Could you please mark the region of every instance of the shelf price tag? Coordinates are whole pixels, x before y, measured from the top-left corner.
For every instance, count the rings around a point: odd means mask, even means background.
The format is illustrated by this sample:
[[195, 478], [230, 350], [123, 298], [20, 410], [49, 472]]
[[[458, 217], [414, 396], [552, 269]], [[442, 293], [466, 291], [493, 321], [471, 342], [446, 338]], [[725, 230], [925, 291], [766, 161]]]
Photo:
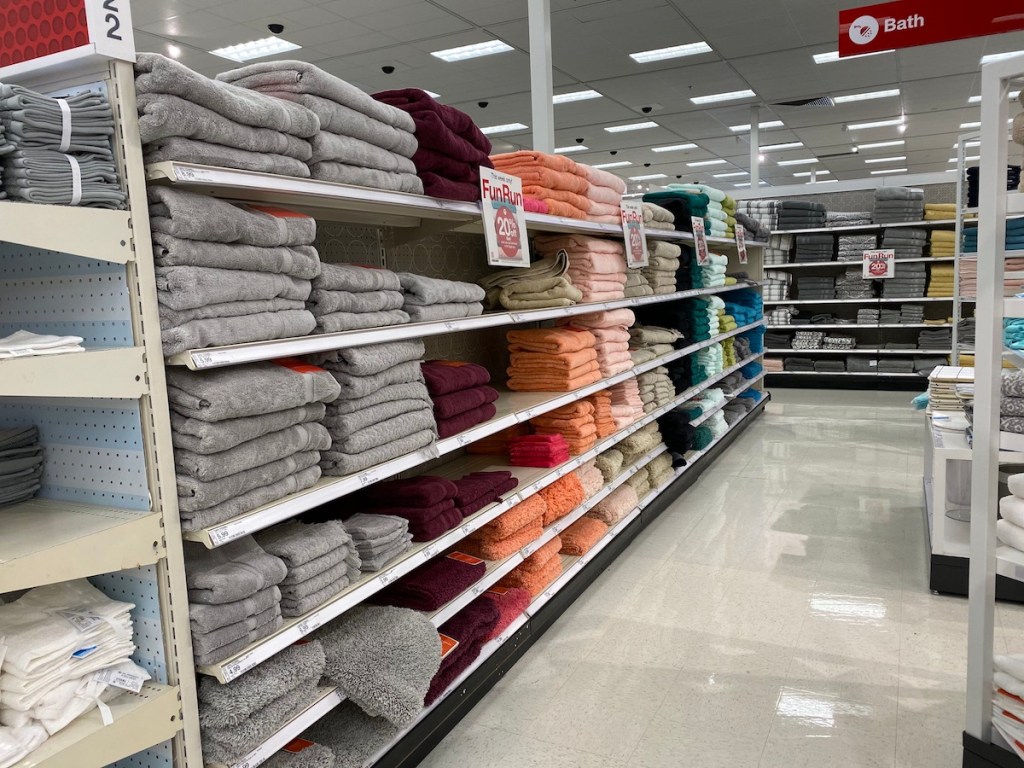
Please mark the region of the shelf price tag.
[[704, 219], [696, 216], [691, 216], [691, 222], [692, 230], [696, 248], [698, 264], [702, 266], [707, 264], [709, 259], [704, 223]]
[[748, 256], [745, 243], [745, 231], [743, 226], [739, 224], [735, 224], [735, 239], [738, 255], [739, 264], [748, 264]]
[[863, 267], [862, 278], [867, 279], [886, 279], [895, 277], [895, 252], [892, 248], [882, 250], [869, 250], [863, 251]]
[[621, 209], [621, 224], [626, 247], [627, 266], [631, 268], [648, 266], [649, 258], [644, 224], [642, 202], [635, 200], [622, 200], [620, 205]]
[[530, 256], [526, 241], [526, 223], [521, 179], [489, 168], [480, 167], [480, 182], [484, 231], [489, 266], [519, 267], [526, 268], [530, 266]]

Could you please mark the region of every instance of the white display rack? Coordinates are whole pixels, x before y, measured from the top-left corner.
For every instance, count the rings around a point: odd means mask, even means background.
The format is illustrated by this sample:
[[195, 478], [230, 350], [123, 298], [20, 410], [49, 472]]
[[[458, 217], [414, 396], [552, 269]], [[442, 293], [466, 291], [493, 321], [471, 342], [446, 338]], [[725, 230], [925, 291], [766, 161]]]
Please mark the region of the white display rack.
[[952, 351], [948, 349], [937, 350], [921, 349], [902, 349], [868, 348], [859, 347], [852, 349], [808, 349], [786, 348], [765, 349], [766, 354], [857, 354], [898, 355], [947, 355]]
[[891, 303], [926, 303], [943, 302], [950, 303], [954, 301], [954, 297], [902, 297], [884, 298], [880, 297], [860, 299], [817, 299], [801, 300], [797, 299], [777, 300], [764, 300], [764, 306], [811, 304], [815, 305], [826, 304], [862, 304], [867, 305]]
[[865, 330], [884, 329], [942, 328], [952, 327], [952, 323], [883, 324], [848, 323], [826, 324], [813, 324], [806, 324], [768, 325], [769, 329], [779, 330], [822, 329]]
[[0, 202], [0, 229], [6, 242], [103, 261], [122, 264], [134, 258], [134, 252], [130, 245], [132, 236], [129, 212], [99, 209], [62, 207], [58, 215], [62, 220], [62, 226], [54, 227], [55, 206], [16, 202], [5, 200]]
[[777, 230], [772, 232], [773, 235], [806, 234], [847, 234], [861, 232], [878, 232], [890, 228], [912, 228], [943, 227], [956, 224], [954, 219], [946, 220], [927, 220], [908, 222], [897, 222], [893, 223], [852, 225], [837, 227], [826, 227], [785, 230]]
[[[781, 264], [764, 264], [764, 270], [787, 270], [807, 268], [836, 267], [842, 266], [846, 268], [853, 267], [859, 268], [862, 261], [846, 261], [831, 260], [815, 262], [797, 262]], [[919, 258], [899, 259], [892, 260], [897, 264], [906, 263], [942, 263], [955, 261], [955, 257], [923, 257]]]

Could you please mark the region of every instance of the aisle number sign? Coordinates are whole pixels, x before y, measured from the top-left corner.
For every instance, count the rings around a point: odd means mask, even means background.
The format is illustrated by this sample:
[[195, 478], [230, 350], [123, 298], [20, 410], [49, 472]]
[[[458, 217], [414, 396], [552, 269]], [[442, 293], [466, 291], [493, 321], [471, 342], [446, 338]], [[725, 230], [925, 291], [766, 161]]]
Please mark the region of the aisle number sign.
[[627, 264], [629, 268], [643, 267], [648, 266], [649, 258], [644, 224], [642, 203], [634, 200], [629, 201], [623, 200], [621, 204], [621, 220], [627, 255]]
[[526, 240], [526, 226], [522, 182], [520, 178], [485, 167], [480, 167], [480, 182], [484, 231], [489, 266], [530, 267], [530, 257]]
[[739, 264], [748, 264], [748, 257], [745, 242], [745, 231], [742, 225], [737, 224], [735, 230], [735, 239], [738, 255]]
[[693, 216], [691, 219], [691, 225], [696, 247], [698, 264], [702, 266], [707, 264], [709, 260], [704, 221], [702, 217]]
[[863, 251], [863, 265], [862, 278], [867, 279], [886, 279], [895, 277], [895, 252], [894, 249]]

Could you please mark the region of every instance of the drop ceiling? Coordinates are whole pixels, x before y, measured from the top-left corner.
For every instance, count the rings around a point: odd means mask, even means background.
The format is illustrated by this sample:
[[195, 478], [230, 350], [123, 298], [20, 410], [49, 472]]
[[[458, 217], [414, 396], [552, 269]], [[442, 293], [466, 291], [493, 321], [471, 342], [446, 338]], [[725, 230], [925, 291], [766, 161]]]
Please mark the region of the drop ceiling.
[[[631, 165], [613, 169], [624, 178], [663, 173], [667, 179], [701, 180], [727, 189], [745, 178], [713, 176], [749, 170], [749, 136], [728, 127], [752, 123], [751, 107], [758, 106], [758, 122], [781, 120], [784, 126], [761, 131], [761, 144], [801, 142], [803, 147], [766, 152], [760, 175], [772, 185], [789, 185], [807, 180], [793, 175], [816, 168], [832, 180], [863, 179], [874, 170], [905, 167], [910, 174], [948, 171], [961, 124], [979, 120], [979, 106], [967, 100], [980, 92], [979, 60], [982, 55], [1024, 49], [1024, 34], [1006, 34], [817, 65], [811, 56], [836, 49], [838, 10], [857, 3], [826, 0], [735, 0], [726, 4], [689, 0], [552, 0], [552, 40], [555, 94], [593, 88], [602, 98], [555, 105], [556, 147], [586, 145], [571, 157], [592, 164], [628, 161]], [[371, 92], [414, 85], [440, 94], [440, 100], [468, 112], [479, 125], [531, 124], [527, 0], [132, 0], [138, 50], [177, 53], [184, 64], [210, 77], [235, 65], [207, 51], [268, 36], [267, 24], [283, 24], [281, 36], [303, 48], [275, 58], [303, 58]], [[505, 41], [515, 51], [447, 64], [430, 52], [495, 39]], [[824, 107], [781, 107], [778, 102], [899, 88], [900, 96]], [[643, 64], [631, 60], [629, 53], [702, 41], [712, 46], [710, 53]], [[492, 136], [496, 152], [531, 147], [531, 134], [529, 130]], [[691, 97], [751, 89], [756, 97], [702, 107], [691, 103]], [[847, 125], [902, 116], [906, 118], [905, 133], [894, 126], [851, 131]], [[644, 120], [657, 122], [655, 129], [609, 133], [605, 127]], [[898, 140], [905, 144], [850, 153], [856, 145]], [[689, 143], [698, 145], [689, 150], [654, 153], [652, 147]], [[818, 157], [815, 166], [776, 163]], [[688, 163], [717, 159], [725, 163], [691, 168]], [[901, 161], [867, 164], [871, 158], [906, 157]], [[633, 183], [634, 190], [659, 182]]]

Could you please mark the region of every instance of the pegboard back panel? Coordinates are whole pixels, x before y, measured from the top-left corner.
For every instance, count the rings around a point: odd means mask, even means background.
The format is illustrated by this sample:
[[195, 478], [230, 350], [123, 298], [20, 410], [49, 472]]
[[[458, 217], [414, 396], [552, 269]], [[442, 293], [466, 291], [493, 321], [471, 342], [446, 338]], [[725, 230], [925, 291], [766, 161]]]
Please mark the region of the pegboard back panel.
[[108, 768], [173, 768], [173, 752], [172, 745], [169, 741], [111, 764]]
[[139, 404], [134, 400], [84, 400], [41, 398], [7, 398], [0, 401], [0, 428], [33, 424], [38, 427], [45, 458], [40, 497], [108, 506], [144, 512], [152, 509], [147, 479]]
[[133, 346], [129, 295], [124, 265], [85, 259], [61, 253], [3, 242], [0, 246], [0, 337], [22, 329], [38, 333], [82, 336], [86, 347], [120, 347]]
[[110, 598], [132, 603], [136, 606], [131, 613], [135, 629], [134, 640], [137, 648], [131, 659], [150, 672], [156, 682], [167, 683], [167, 665], [162, 625], [160, 619], [160, 605], [157, 569], [154, 565], [91, 577], [90, 581]]

